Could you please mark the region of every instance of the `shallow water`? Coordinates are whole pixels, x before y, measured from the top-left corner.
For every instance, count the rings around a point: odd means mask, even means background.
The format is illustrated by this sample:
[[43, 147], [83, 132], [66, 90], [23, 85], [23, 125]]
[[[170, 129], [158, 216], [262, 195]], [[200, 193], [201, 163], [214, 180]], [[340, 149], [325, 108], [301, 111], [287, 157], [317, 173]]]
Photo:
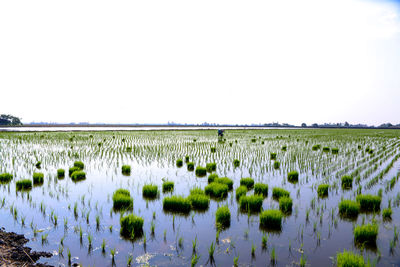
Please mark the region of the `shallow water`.
[[[400, 215], [398, 205], [394, 204], [400, 188], [399, 183], [385, 193], [385, 183], [400, 171], [400, 160], [396, 162], [385, 176], [370, 189], [364, 188], [365, 184], [385, 167], [399, 151], [400, 131], [344, 130], [234, 130], [226, 132], [226, 143], [217, 144], [215, 131], [176, 131], [69, 133], [0, 133], [0, 173], [9, 172], [15, 174], [11, 184], [0, 186], [0, 200], [5, 199], [4, 205], [0, 210], [1, 224], [6, 230], [25, 234], [31, 241], [27, 244], [35, 250], [45, 250], [54, 252], [54, 257], [40, 261], [63, 266], [68, 266], [67, 250], [71, 251], [72, 261], [87, 266], [112, 266], [110, 250], [116, 249], [114, 265], [125, 266], [131, 254], [134, 267], [146, 264], [161, 266], [189, 266], [193, 252], [192, 241], [197, 237], [197, 253], [200, 257], [198, 265], [232, 266], [234, 257], [238, 256], [240, 266], [261, 266], [270, 265], [271, 251], [275, 249], [278, 266], [298, 266], [302, 253], [310, 266], [332, 265], [337, 252], [344, 249], [352, 250], [376, 261], [378, 266], [400, 265], [399, 246], [391, 254], [390, 245], [395, 225], [399, 230]], [[352, 163], [360, 162], [365, 158], [365, 171], [376, 163], [378, 169], [360, 181], [363, 193], [377, 193], [379, 189], [383, 189], [381, 209], [387, 207], [388, 199], [392, 199], [393, 219], [388, 222], [383, 222], [379, 213], [376, 218], [380, 224], [376, 250], [368, 248], [363, 250], [353, 243], [353, 223], [371, 222], [374, 214], [360, 214], [356, 221], [343, 220], [338, 215], [338, 204], [341, 198], [354, 198], [357, 186], [353, 185], [353, 190], [343, 191], [338, 184], [335, 188], [336, 173]], [[207, 177], [199, 178], [187, 170], [185, 165], [181, 168], [175, 167], [175, 160], [188, 154], [195, 164], [204, 166], [208, 162], [217, 162], [217, 174], [234, 179], [234, 188], [226, 199], [219, 201], [211, 200], [209, 209], [205, 212], [192, 212], [186, 216], [163, 212], [162, 200], [166, 194], [161, 193], [162, 178], [175, 182], [174, 194], [188, 196], [190, 188], [197, 186], [204, 188], [207, 184]], [[239, 185], [240, 178], [249, 176], [269, 185], [269, 194], [263, 203], [263, 209], [279, 208], [278, 202], [272, 199], [272, 187], [279, 186], [289, 191], [293, 200], [293, 212], [284, 218], [281, 232], [270, 232], [259, 229], [259, 215], [240, 212], [235, 196], [235, 190]], [[143, 237], [133, 242], [120, 237], [119, 213], [112, 212], [112, 193], [119, 188], [129, 189], [134, 201], [133, 213], [143, 217], [145, 222], [143, 230], [146, 235], [146, 245]], [[45, 184], [24, 193], [15, 191], [15, 181], [24, 178], [31, 178], [34, 171], [45, 173]], [[215, 211], [220, 205], [228, 205], [231, 213], [231, 226], [220, 232], [218, 242], [216, 238]], [[76, 159], [85, 162], [86, 180], [75, 183], [68, 177], [68, 170]], [[160, 192], [158, 199], [147, 202], [142, 196], [142, 186], [149, 183], [157, 184]], [[330, 189], [328, 198], [318, 199], [314, 186], [325, 180], [334, 187]], [[311, 150], [312, 145], [317, 143], [326, 146], [339, 148], [339, 155]], [[299, 183], [291, 184], [286, 181], [287, 172], [295, 169], [300, 173]], [[280, 170], [273, 170], [269, 152], [276, 152], [281, 165]], [[217, 244], [213, 264], [208, 259], [208, 249], [212, 242]], [[124, 163], [132, 166], [131, 176], [121, 175], [121, 167]], [[66, 177], [60, 180], [55, 177], [57, 168], [66, 168]], [[262, 250], [261, 241], [263, 233], [268, 235], [267, 247]], [[241, 159], [241, 166], [235, 169], [231, 162], [236, 158]], [[375, 152], [372, 156], [363, 151], [366, 146], [373, 147]], [[63, 256], [59, 255], [60, 240], [64, 237]], [[38, 160], [42, 160], [42, 167], [39, 171], [33, 166]], [[50, 218], [52, 213], [59, 218], [56, 226]], [[103, 238], [106, 242], [106, 254], [100, 249]], [[151, 235], [151, 221], [155, 223], [155, 235]], [[73, 216], [75, 202], [78, 208], [78, 217]], [[93, 237], [92, 248], [88, 244], [88, 234]], [[96, 216], [100, 216], [100, 227], [96, 229]], [[255, 256], [251, 255], [251, 245], [256, 245]], [[287, 152], [280, 151], [283, 144], [288, 146]], [[218, 149], [216, 153], [209, 152], [212, 145]], [[79, 234], [80, 226], [83, 232], [82, 243]], [[43, 243], [41, 237], [46, 234], [48, 239]], [[125, 152], [128, 146], [133, 148], [133, 152]], [[13, 216], [14, 206], [18, 216]], [[360, 143], [364, 149], [356, 148]], [[309, 209], [309, 220], [305, 219]], [[33, 228], [39, 231], [35, 236]], [[25, 227], [21, 224], [25, 217]], [[183, 245], [179, 246], [180, 237]]]

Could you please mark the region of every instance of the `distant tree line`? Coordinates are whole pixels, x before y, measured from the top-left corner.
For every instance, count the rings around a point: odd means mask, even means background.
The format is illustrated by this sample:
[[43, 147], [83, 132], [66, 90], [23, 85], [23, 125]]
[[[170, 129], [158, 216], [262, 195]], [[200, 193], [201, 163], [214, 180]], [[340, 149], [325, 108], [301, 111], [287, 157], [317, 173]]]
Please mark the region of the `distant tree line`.
[[20, 118], [7, 114], [1, 114], [0, 117], [0, 125], [8, 125], [15, 126], [22, 125]]

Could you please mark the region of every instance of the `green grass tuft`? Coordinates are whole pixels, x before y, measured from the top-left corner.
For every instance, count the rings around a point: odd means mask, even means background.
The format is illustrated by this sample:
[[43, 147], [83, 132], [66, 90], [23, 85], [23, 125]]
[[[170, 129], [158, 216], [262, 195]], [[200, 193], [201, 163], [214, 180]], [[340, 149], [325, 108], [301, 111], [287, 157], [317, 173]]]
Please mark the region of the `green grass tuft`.
[[329, 186], [328, 184], [322, 184], [318, 186], [317, 192], [319, 197], [324, 198], [322, 197], [326, 197], [328, 196], [328, 192]]
[[215, 178], [214, 182], [227, 185], [229, 190], [232, 190], [233, 186], [233, 180], [226, 177], [220, 177], [216, 179]]
[[131, 173], [131, 166], [129, 165], [123, 165], [122, 168], [122, 174], [126, 175], [130, 175]]
[[272, 160], [276, 160], [277, 154], [275, 153], [270, 153], [270, 159]]
[[240, 161], [238, 159], [234, 159], [233, 164], [233, 165], [235, 168], [240, 166]]
[[24, 180], [20, 180], [16, 182], [16, 190], [28, 190], [32, 188], [32, 181], [28, 179], [22, 179]]
[[214, 173], [215, 174], [210, 174], [208, 178], [208, 183], [210, 183], [214, 182], [217, 177], [218, 179], [218, 175]]
[[260, 183], [256, 183], [254, 186], [254, 193], [256, 194], [263, 195], [265, 197], [269, 196], [268, 195], [268, 185], [266, 184]]
[[84, 163], [81, 161], [75, 161], [73, 166], [79, 168], [81, 170], [85, 169], [84, 168]]
[[146, 198], [153, 199], [157, 197], [158, 193], [158, 187], [156, 185], [150, 184], [146, 184], [148, 185], [144, 185], [142, 189], [142, 194], [144, 198]]
[[144, 219], [138, 216], [132, 215], [134, 214], [130, 214], [126, 216], [125, 216], [120, 219], [120, 224], [121, 228], [120, 232], [122, 236], [128, 237], [131, 238], [134, 236], [139, 236], [143, 233], [143, 229]]
[[287, 178], [289, 182], [293, 183], [297, 183], [298, 181], [298, 179], [299, 175], [297, 171], [291, 171], [293, 172], [289, 172]]
[[368, 195], [370, 194], [366, 195], [359, 195], [356, 197], [356, 201], [360, 204], [361, 211], [368, 211], [366, 212], [373, 211], [379, 211], [380, 209], [381, 199], [379, 196], [373, 195]]
[[86, 173], [83, 171], [74, 171], [71, 175], [71, 179], [74, 181], [78, 181], [86, 179]]
[[183, 160], [181, 159], [177, 159], [176, 164], [176, 166], [180, 168], [181, 167], [183, 166]]
[[63, 169], [58, 169], [57, 172], [57, 176], [60, 180], [61, 179], [65, 177], [65, 170]]
[[210, 199], [207, 195], [201, 194], [190, 194], [188, 198], [191, 203], [192, 208], [196, 210], [204, 210], [208, 209], [210, 201]]
[[222, 206], [218, 208], [216, 212], [216, 223], [224, 227], [228, 227], [230, 225], [231, 215], [230, 211], [228, 206]]
[[205, 187], [205, 192], [206, 194], [216, 198], [223, 198], [227, 196], [229, 189], [229, 187], [225, 184], [220, 183], [216, 182], [212, 182]]
[[43, 184], [44, 180], [44, 174], [42, 173], [33, 173], [33, 184], [35, 185], [39, 185]]
[[260, 215], [260, 227], [268, 228], [273, 229], [281, 229], [282, 222], [282, 218], [283, 216], [281, 211], [279, 210], [264, 210]]
[[8, 183], [13, 179], [13, 175], [9, 173], [3, 173], [1, 174], [0, 175], [0, 183]]
[[350, 176], [346, 175], [341, 178], [341, 184], [343, 189], [348, 189], [352, 188], [352, 186], [353, 178]]
[[165, 197], [163, 200], [163, 208], [164, 210], [174, 212], [189, 213], [191, 209], [191, 203], [189, 199], [181, 196], [178, 196], [174, 195], [176, 196]]
[[130, 193], [128, 190], [124, 189], [119, 189], [115, 191], [112, 198], [113, 202], [113, 206], [114, 210], [128, 210], [133, 208], [133, 198], [130, 197]]
[[206, 165], [206, 169], [208, 173], [212, 173], [212, 172], [216, 171], [216, 167], [217, 167], [216, 163], [207, 163]]
[[273, 191], [272, 194], [274, 199], [279, 200], [279, 198], [284, 196], [289, 197], [290, 195], [289, 191], [286, 190], [282, 188], [276, 187], [272, 189], [274, 190]]
[[174, 188], [174, 182], [170, 181], [164, 181], [162, 187], [163, 192], [172, 192]]
[[274, 169], [279, 169], [280, 167], [280, 162], [279, 161], [275, 161], [273, 165]]
[[392, 210], [390, 207], [385, 209], [382, 212], [382, 218], [385, 220], [390, 220], [392, 215]]
[[236, 188], [236, 199], [239, 200], [240, 198], [241, 197], [246, 195], [247, 191], [248, 191], [246, 186], [238, 186], [240, 187]]
[[356, 243], [365, 244], [375, 244], [378, 233], [379, 228], [377, 224], [365, 224], [360, 226], [356, 226], [354, 229], [354, 240]]
[[254, 179], [249, 177], [247, 178], [241, 178], [240, 181], [240, 185], [242, 186], [246, 186], [247, 188], [247, 189], [251, 190], [249, 189], [253, 188], [254, 184]]
[[292, 206], [293, 202], [291, 198], [289, 197], [284, 196], [279, 199], [279, 206], [280, 210], [284, 213], [290, 213], [292, 210]]
[[192, 162], [188, 162], [187, 165], [187, 170], [190, 171], [194, 171], [194, 163]]
[[367, 265], [366, 265], [363, 257], [362, 256], [349, 251], [344, 250], [343, 252], [339, 253], [337, 253], [336, 257], [336, 261], [337, 267], [367, 267]]
[[240, 205], [240, 209], [244, 211], [258, 212], [261, 210], [263, 202], [263, 197], [259, 195], [251, 195], [249, 196], [242, 196], [239, 201]]
[[350, 217], [348, 218], [356, 217], [358, 216], [360, 209], [360, 205], [356, 201], [348, 200], [342, 200], [339, 204], [339, 214], [344, 217]]
[[339, 153], [339, 149], [337, 148], [332, 148], [331, 150], [332, 154], [338, 154]]
[[196, 176], [201, 177], [207, 176], [206, 175], [207, 173], [207, 169], [206, 168], [201, 166], [197, 166], [195, 172]]

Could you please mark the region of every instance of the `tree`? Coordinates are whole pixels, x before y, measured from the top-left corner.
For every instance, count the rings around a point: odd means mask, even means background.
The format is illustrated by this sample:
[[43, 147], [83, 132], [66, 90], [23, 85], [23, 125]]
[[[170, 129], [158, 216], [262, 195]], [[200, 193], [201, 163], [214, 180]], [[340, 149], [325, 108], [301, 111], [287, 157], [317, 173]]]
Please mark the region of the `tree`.
[[13, 126], [22, 125], [20, 118], [12, 116], [13, 115], [1, 114], [0, 117], [0, 125], [11, 125]]
[[308, 126], [307, 125], [306, 123], [302, 123], [301, 126], [302, 127], [304, 128]]

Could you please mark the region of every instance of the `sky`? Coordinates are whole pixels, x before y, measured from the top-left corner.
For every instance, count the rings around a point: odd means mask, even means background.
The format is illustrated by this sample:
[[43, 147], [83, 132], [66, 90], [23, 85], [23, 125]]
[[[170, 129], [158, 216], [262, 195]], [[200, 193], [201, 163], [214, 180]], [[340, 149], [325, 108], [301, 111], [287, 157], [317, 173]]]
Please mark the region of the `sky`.
[[377, 125], [387, 122], [400, 124], [400, 3], [395, 1], [349, 0], [260, 1], [214, 0], [193, 1], [189, 0], [88, 1], [80, 0], [58, 1], [0, 0], [0, 114], [11, 114], [21, 118], [23, 122], [164, 123], [171, 121], [179, 123], [265, 123], [274, 122], [300, 124], [345, 122]]

